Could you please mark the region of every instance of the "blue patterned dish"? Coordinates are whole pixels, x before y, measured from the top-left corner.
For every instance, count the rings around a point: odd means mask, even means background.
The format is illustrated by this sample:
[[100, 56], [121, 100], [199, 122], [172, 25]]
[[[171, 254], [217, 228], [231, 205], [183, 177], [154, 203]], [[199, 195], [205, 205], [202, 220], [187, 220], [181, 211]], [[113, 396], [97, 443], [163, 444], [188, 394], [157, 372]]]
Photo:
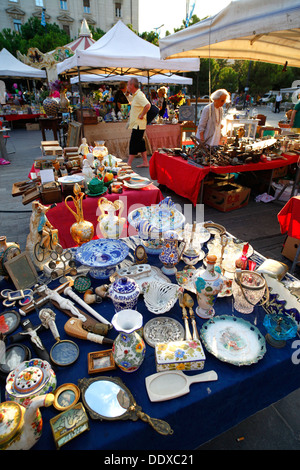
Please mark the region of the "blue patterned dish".
[[106, 239], [99, 239], [97, 240], [92, 240], [78, 248], [76, 252], [76, 259], [82, 264], [91, 267], [90, 274], [93, 278], [102, 279], [109, 277], [114, 271], [116, 266], [122, 262], [127, 256], [129, 252], [128, 246], [122, 240]]

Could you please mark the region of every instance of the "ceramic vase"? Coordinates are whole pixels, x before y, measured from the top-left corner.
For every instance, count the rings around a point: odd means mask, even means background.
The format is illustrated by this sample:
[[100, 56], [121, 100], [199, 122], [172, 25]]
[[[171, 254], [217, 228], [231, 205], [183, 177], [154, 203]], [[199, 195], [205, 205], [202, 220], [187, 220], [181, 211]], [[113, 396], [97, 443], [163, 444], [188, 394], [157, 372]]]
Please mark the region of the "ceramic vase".
[[69, 100], [66, 95], [66, 92], [64, 91], [63, 90], [60, 94], [60, 107], [62, 111], [64, 111], [68, 112], [70, 104]]
[[127, 277], [121, 277], [112, 284], [109, 289], [108, 296], [112, 299], [116, 312], [126, 309], [136, 309], [138, 298], [140, 293], [140, 289], [138, 285], [135, 280]]
[[45, 112], [49, 118], [57, 116], [60, 106], [58, 102], [55, 98], [49, 97], [47, 97], [43, 102], [43, 107]]
[[114, 327], [120, 333], [115, 340], [112, 348], [112, 352], [116, 365], [123, 371], [129, 373], [136, 371], [141, 365], [145, 356], [146, 346], [141, 336], [138, 331], [142, 328], [143, 318], [141, 314], [135, 310], [125, 309], [116, 313], [112, 319], [112, 323]]
[[[94, 227], [92, 223], [86, 220], [84, 220], [82, 202], [84, 194], [81, 190], [80, 186], [76, 183], [74, 186], [74, 192], [75, 198], [70, 195], [65, 198], [65, 204], [68, 209], [75, 217], [76, 221], [70, 228], [70, 232], [73, 239], [78, 246], [88, 242], [93, 239], [94, 233]], [[76, 212], [71, 209], [67, 202], [70, 199], [72, 199], [76, 210]]]
[[21, 252], [20, 248], [18, 244], [13, 242], [7, 242], [7, 240], [6, 236], [0, 236], [0, 275], [8, 278], [8, 274], [4, 264], [11, 259], [16, 256], [20, 254]]
[[[117, 200], [113, 202], [104, 197], [103, 197], [98, 200], [98, 206], [102, 214], [98, 217], [99, 227], [101, 232], [104, 238], [119, 239], [121, 236], [126, 219], [127, 218], [121, 217], [122, 212], [124, 208], [124, 204], [122, 200]], [[115, 215], [116, 211], [120, 211], [118, 215]]]
[[198, 316], [205, 319], [213, 317], [215, 313], [213, 306], [215, 300], [217, 296], [222, 289], [224, 285], [224, 280], [220, 272], [219, 268], [215, 268], [215, 264], [218, 258], [214, 255], [208, 255], [206, 259], [207, 267], [203, 274], [195, 279], [195, 286], [197, 291], [197, 295], [198, 307], [196, 308], [196, 312]]
[[165, 231], [162, 251], [159, 256], [160, 261], [165, 265], [161, 269], [164, 274], [171, 275], [176, 274], [177, 270], [176, 266], [180, 260], [182, 254], [185, 247], [185, 242], [183, 242], [181, 247], [178, 246], [179, 242], [179, 237], [176, 231], [171, 230], [166, 232]]

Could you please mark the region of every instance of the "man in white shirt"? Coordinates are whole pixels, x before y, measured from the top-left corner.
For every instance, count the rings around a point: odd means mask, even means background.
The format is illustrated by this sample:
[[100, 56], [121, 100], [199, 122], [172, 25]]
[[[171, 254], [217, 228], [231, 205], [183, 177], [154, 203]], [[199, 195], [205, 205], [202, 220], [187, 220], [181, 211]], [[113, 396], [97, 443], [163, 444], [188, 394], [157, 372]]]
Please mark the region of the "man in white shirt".
[[150, 109], [151, 105], [144, 94], [139, 88], [139, 82], [137, 78], [133, 77], [128, 82], [127, 89], [133, 98], [131, 104], [129, 120], [129, 127], [132, 131], [129, 147], [129, 152], [128, 165], [131, 166], [135, 156], [139, 153], [141, 153], [143, 161], [142, 165], [137, 165], [137, 167], [147, 167], [149, 166], [147, 158], [146, 146], [144, 138], [144, 134], [147, 123], [147, 113]]
[[282, 100], [282, 96], [280, 92], [278, 92], [277, 96], [276, 94], [275, 107], [275, 114], [278, 110], [278, 114], [280, 111], [280, 104]]

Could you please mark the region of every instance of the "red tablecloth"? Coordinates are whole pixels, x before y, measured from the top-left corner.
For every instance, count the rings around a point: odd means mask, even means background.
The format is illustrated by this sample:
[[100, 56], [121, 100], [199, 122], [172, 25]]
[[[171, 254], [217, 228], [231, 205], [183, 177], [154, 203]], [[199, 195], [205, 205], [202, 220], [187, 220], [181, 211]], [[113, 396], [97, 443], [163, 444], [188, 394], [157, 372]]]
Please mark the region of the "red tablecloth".
[[295, 238], [300, 239], [300, 196], [295, 196], [290, 199], [280, 211], [277, 216], [280, 227], [281, 233], [283, 234], [287, 232], [288, 236]]
[[199, 192], [201, 188], [202, 181], [209, 172], [219, 174], [245, 172], [250, 171], [269, 170], [289, 165], [298, 162], [299, 154], [288, 155], [284, 154], [282, 158], [271, 161], [232, 166], [223, 166], [215, 167], [213, 166], [200, 168], [189, 163], [180, 157], [176, 157], [165, 154], [159, 152], [155, 152], [150, 159], [149, 168], [151, 178], [166, 186], [177, 194], [190, 200], [195, 205], [197, 204]]
[[[103, 196], [112, 201], [120, 198], [124, 203], [124, 209], [121, 215], [123, 217], [127, 217], [128, 213], [139, 207], [145, 206], [149, 206], [153, 204], [158, 204], [163, 198], [161, 191], [154, 185], [152, 184], [147, 187], [139, 190], [124, 190], [122, 194], [104, 194]], [[76, 245], [70, 234], [70, 228], [72, 224], [76, 222], [74, 217], [65, 205], [65, 202], [63, 201], [47, 212], [48, 219], [53, 226], [58, 229], [59, 241], [63, 248], [68, 248]], [[100, 197], [91, 197], [87, 196], [83, 201], [83, 211], [84, 219], [93, 223], [94, 227], [95, 238], [103, 238], [98, 227], [98, 217], [102, 214], [97, 204]], [[135, 235], [136, 231], [129, 225], [125, 224], [122, 235], [124, 237]], [[70, 207], [76, 212], [74, 208], [74, 204], [72, 200], [67, 200]]]
[[7, 121], [13, 121], [23, 119], [32, 119], [37, 118], [41, 116], [44, 116], [44, 114], [40, 113], [36, 114], [13, 114], [9, 115], [5, 114], [4, 115], [0, 115], [0, 117], [2, 117]]

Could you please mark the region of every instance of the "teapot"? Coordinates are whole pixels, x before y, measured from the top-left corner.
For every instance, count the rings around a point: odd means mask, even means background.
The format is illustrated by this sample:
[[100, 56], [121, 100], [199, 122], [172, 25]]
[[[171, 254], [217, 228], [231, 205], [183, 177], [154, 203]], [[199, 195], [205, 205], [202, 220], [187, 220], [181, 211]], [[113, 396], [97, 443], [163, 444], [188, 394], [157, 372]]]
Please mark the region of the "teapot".
[[0, 403], [0, 450], [27, 450], [34, 446], [41, 436], [42, 432], [42, 417], [39, 408], [42, 406], [49, 407], [54, 401], [54, 395], [50, 393], [48, 394], [34, 397], [27, 408], [14, 401], [8, 401]]
[[179, 236], [177, 232], [173, 230], [169, 230], [164, 233], [163, 238], [163, 244], [162, 251], [159, 255], [159, 260], [163, 263], [162, 272], [168, 275], [176, 274], [177, 270], [176, 265], [178, 264], [185, 248], [186, 243], [184, 240], [181, 244], [179, 248], [178, 244], [180, 243]]

